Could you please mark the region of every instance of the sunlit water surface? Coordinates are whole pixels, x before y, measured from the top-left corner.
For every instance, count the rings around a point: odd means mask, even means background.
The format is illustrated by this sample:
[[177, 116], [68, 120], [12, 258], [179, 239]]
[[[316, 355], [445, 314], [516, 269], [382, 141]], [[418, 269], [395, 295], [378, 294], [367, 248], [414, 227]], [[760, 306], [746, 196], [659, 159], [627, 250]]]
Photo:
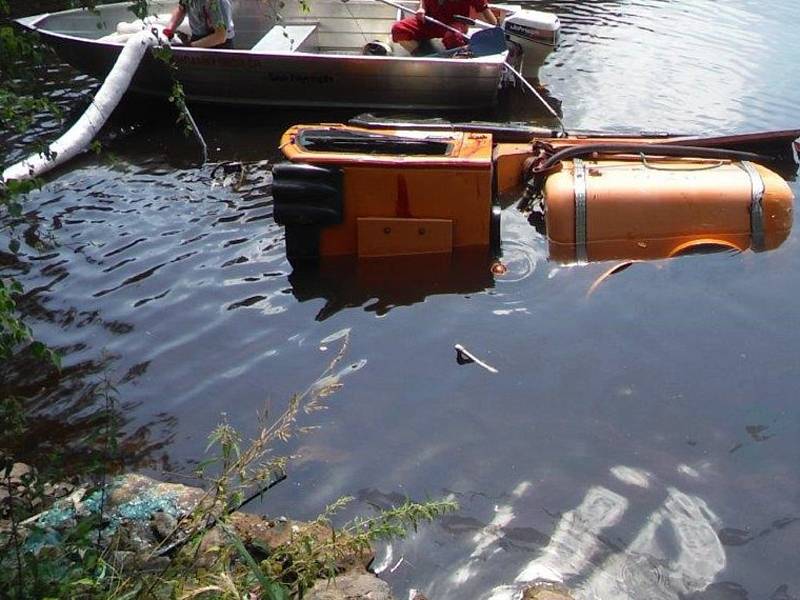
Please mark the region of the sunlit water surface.
[[[300, 457], [258, 511], [307, 519], [341, 495], [356, 495], [359, 512], [410, 498], [453, 496], [462, 508], [402, 541], [379, 548], [376, 564], [401, 599], [414, 587], [435, 599], [510, 598], [527, 583], [540, 578], [562, 580], [580, 598], [797, 598], [800, 594], [800, 479], [798, 294], [800, 279], [797, 234], [770, 254], [729, 253], [636, 264], [587, 293], [608, 263], [566, 268], [548, 262], [545, 241], [510, 209], [503, 219], [506, 276], [495, 278], [483, 271], [443, 279], [420, 268], [411, 274], [295, 276], [284, 257], [283, 232], [272, 220], [268, 163], [277, 159], [277, 136], [292, 121], [343, 120], [350, 114], [202, 110], [197, 115], [210, 144], [212, 164], [196, 168], [192, 145], [173, 129], [168, 107], [158, 125], [113, 129], [106, 154], [85, 156], [54, 175], [25, 205], [29, 224], [17, 226], [23, 243], [19, 261], [3, 254], [2, 274], [17, 276], [29, 291], [21, 305], [32, 317], [36, 335], [64, 352], [62, 377], [28, 374], [21, 379], [36, 415], [28, 452], [81, 447], [80, 439], [98, 420], [100, 402], [91, 392], [106, 377], [116, 384], [128, 462], [170, 472], [187, 472], [202, 455], [208, 432], [224, 417], [246, 436], [255, 434], [259, 410], [280, 411], [292, 393], [303, 389], [323, 371], [347, 337], [346, 360], [337, 367], [344, 388], [327, 400], [328, 410], [303, 417], [302, 424], [320, 427], [285, 448]], [[800, 125], [800, 70], [796, 49], [800, 3], [772, 1], [560, 1], [536, 4], [562, 15], [565, 40], [540, 73], [569, 127], [610, 128], [621, 126], [679, 132], [730, 131], [788, 128]], [[50, 86], [66, 106], [80, 105], [92, 87], [79, 77]], [[247, 175], [238, 190], [214, 165], [224, 160], [250, 160]], [[462, 343], [500, 372], [456, 363], [453, 344]], [[512, 106], [512, 118], [541, 123], [541, 109]], [[8, 139], [6, 161], [21, 156], [30, 136]], [[61, 124], [42, 121], [37, 132], [56, 132]]]

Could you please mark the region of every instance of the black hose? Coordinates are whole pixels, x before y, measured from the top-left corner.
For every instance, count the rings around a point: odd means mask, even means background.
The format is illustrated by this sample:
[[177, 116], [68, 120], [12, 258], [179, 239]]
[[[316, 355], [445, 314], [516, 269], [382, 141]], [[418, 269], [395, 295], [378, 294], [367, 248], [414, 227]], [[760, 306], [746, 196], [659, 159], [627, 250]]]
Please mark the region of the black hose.
[[601, 143], [569, 147], [555, 153], [542, 163], [533, 168], [533, 173], [544, 173], [562, 161], [591, 154], [642, 154], [675, 157], [725, 159], [760, 162], [774, 162], [773, 158], [769, 156], [747, 152], [722, 149], [691, 146], [659, 144], [602, 143]]

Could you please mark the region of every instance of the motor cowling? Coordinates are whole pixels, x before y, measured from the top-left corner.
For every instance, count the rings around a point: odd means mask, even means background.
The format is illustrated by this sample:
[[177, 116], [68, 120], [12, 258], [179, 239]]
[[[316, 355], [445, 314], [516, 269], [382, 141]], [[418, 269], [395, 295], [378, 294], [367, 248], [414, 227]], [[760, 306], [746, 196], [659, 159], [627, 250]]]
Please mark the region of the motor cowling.
[[533, 43], [556, 46], [560, 38], [560, 21], [557, 15], [545, 12], [522, 9], [508, 15], [504, 21], [503, 26], [509, 38], [519, 42], [523, 40]]
[[523, 57], [522, 71], [525, 76], [535, 77], [546, 55], [550, 53], [559, 44], [561, 24], [557, 15], [540, 11], [518, 9], [506, 15], [502, 23], [503, 28], [509, 41], [519, 46], [522, 51]]

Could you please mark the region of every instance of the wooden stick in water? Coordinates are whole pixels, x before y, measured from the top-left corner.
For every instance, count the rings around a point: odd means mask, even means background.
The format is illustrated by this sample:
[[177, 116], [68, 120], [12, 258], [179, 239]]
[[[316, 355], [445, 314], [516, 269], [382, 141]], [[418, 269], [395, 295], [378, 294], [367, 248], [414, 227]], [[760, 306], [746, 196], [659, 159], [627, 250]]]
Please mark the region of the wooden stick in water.
[[457, 353], [457, 359], [466, 362], [473, 362], [492, 373], [498, 373], [498, 370], [490, 365], [479, 359], [460, 344], [455, 344], [454, 347]]

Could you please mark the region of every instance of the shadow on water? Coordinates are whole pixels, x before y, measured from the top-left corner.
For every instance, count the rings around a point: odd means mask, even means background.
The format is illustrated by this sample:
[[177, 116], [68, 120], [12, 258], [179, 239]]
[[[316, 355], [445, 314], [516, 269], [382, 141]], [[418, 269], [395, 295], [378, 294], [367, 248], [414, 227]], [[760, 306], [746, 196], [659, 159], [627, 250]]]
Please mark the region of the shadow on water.
[[[133, 366], [120, 376], [115, 370], [116, 357], [105, 352], [98, 358], [85, 358], [58, 368], [31, 353], [29, 349], [0, 364], [0, 448], [19, 461], [39, 466], [40, 471], [53, 473], [55, 477], [86, 474], [102, 464], [112, 471], [130, 468], [157, 467], [171, 469], [167, 452], [178, 418], [162, 412], [138, 424], [135, 416], [140, 403], [121, 401], [115, 387], [134, 382], [147, 371], [147, 363]], [[48, 307], [47, 294], [69, 273], [56, 261], [42, 270], [49, 279], [48, 284], [27, 289], [17, 300], [17, 309], [31, 320], [50, 323], [63, 330], [99, 327], [116, 336], [129, 334], [133, 326], [121, 321], [105, 321], [99, 310], [55, 309]], [[3, 253], [0, 257], [3, 275], [21, 276], [37, 266], [33, 263]], [[86, 351], [86, 344], [60, 345], [51, 342], [51, 348], [65, 358]], [[36, 236], [37, 222], [25, 230], [24, 238], [29, 245], [42, 248], [44, 242]], [[57, 257], [59, 252], [41, 254], [34, 259], [46, 261]]]
[[[24, 352], [0, 366], [0, 397], [3, 401], [0, 447], [16, 460], [38, 466], [40, 470], [53, 473], [58, 477], [91, 474], [100, 464], [114, 472], [125, 469], [149, 467], [172, 470], [167, 451], [177, 422], [176, 416], [165, 413], [154, 415], [144, 423], [138, 423], [134, 415], [140, 407], [137, 403], [120, 401], [113, 386], [133, 382], [146, 370], [146, 365], [131, 369], [116, 381], [110, 380], [114, 373], [114, 356], [74, 363], [60, 370], [42, 364], [40, 359]], [[80, 349], [67, 347], [55, 347], [57, 351], [67, 356]], [[28, 308], [23, 301], [22, 310]]]
[[[283, 160], [275, 142], [289, 126], [304, 123], [344, 123], [366, 109], [303, 109], [280, 107], [222, 107], [192, 102], [190, 109], [209, 148], [209, 161], [226, 161]], [[139, 159], [153, 156], [154, 152], [161, 154], [174, 167], [188, 167], [199, 161], [199, 145], [193, 136], [184, 132], [179, 124], [175, 122], [177, 115], [173, 106], [163, 100], [129, 93], [115, 113], [106, 131], [114, 133], [108, 138], [124, 146], [126, 155]], [[556, 127], [557, 123], [532, 95], [517, 87], [502, 95], [500, 104], [496, 108], [479, 111], [459, 111], [420, 113], [412, 113], [397, 111], [369, 111], [378, 118], [419, 120], [434, 118], [452, 122], [478, 120], [490, 120], [502, 122], [519, 120], [534, 121], [543, 126]], [[560, 114], [560, 102], [543, 86], [536, 84], [548, 103]]]
[[465, 295], [482, 292], [493, 287], [494, 283], [491, 267], [493, 262], [484, 252], [473, 253], [462, 252], [451, 255], [436, 255], [424, 257], [406, 257], [399, 259], [376, 259], [359, 261], [351, 259], [325, 261], [321, 264], [295, 267], [289, 279], [295, 298], [301, 302], [318, 299], [324, 300], [324, 305], [315, 316], [318, 321], [324, 321], [344, 309], [362, 307], [366, 311], [381, 316], [397, 306], [410, 306], [434, 295]]

